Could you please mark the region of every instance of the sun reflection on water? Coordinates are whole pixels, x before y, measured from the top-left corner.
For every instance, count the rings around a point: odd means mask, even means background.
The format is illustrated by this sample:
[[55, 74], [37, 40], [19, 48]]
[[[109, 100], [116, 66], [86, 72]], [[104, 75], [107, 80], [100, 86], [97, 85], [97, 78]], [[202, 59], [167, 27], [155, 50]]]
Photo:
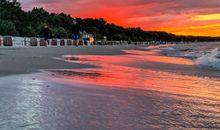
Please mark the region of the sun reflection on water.
[[[91, 69], [71, 70], [56, 70], [59, 74], [58, 76], [71, 81], [91, 84], [96, 85], [115, 87], [124, 88], [128, 88], [148, 90], [152, 90], [171, 93], [176, 94], [188, 95], [193, 96], [203, 97], [215, 99], [220, 99], [219, 89], [220, 82], [209, 78], [197, 77], [187, 75], [183, 75], [155, 70], [145, 69], [125, 66], [127, 64], [138, 61], [143, 61], [158, 62], [170, 64], [180, 65], [193, 66], [194, 65], [193, 61], [186, 59], [181, 58], [169, 57], [157, 55], [151, 55], [155, 53], [133, 50], [130, 51], [129, 55], [111, 56], [100, 56], [96, 55], [80, 56], [63, 56], [69, 62], [75, 62], [79, 63], [96, 65], [102, 68]], [[130, 55], [131, 53], [137, 55]]]

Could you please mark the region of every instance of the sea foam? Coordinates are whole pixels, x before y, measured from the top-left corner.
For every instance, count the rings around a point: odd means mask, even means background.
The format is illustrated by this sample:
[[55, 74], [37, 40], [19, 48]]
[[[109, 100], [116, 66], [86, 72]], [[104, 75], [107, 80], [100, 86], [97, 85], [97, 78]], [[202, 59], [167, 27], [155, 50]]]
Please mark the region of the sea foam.
[[212, 67], [218, 69], [220, 69], [220, 53], [219, 48], [214, 48], [216, 49], [213, 49], [210, 53], [206, 54], [203, 55], [196, 60], [196, 62], [198, 65], [202, 65]]

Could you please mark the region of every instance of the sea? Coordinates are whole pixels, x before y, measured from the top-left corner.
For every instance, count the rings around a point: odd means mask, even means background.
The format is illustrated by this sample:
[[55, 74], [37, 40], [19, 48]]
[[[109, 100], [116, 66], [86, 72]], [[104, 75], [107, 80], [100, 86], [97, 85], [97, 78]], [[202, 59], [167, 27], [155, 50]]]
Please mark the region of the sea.
[[[202, 42], [204, 43], [180, 43], [155, 46], [141, 46], [137, 49], [133, 50], [122, 50], [122, 55], [65, 55], [56, 59], [66, 62], [94, 65], [94, 68], [80, 69], [62, 69], [44, 70], [40, 73], [23, 75], [18, 78], [12, 75], [10, 85], [6, 82], [5, 78], [0, 78], [0, 86], [7, 85], [0, 93], [1, 96], [0, 101], [0, 129], [14, 129], [21, 130], [26, 129], [71, 130], [75, 129], [84, 130], [185, 130], [197, 130], [220, 129], [220, 43], [216, 42], [210, 43]], [[13, 97], [11, 92], [16, 93]]]

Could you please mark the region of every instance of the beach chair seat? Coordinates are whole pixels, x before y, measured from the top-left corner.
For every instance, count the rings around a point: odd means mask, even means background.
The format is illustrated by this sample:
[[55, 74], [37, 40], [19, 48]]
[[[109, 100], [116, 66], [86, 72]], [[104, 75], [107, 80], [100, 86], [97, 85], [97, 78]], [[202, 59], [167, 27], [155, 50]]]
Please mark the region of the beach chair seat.
[[51, 46], [57, 46], [58, 45], [58, 41], [56, 39], [52, 39], [51, 42]]
[[65, 41], [66, 40], [62, 39], [60, 41], [60, 46], [65, 46]]
[[31, 38], [30, 41], [30, 46], [38, 46], [38, 43], [37, 38]]
[[68, 41], [67, 39], [67, 46], [72, 46], [73, 45], [73, 41], [69, 39]]
[[40, 39], [40, 46], [47, 46], [47, 42], [43, 39]]
[[3, 45], [6, 46], [13, 46], [13, 40], [11, 36], [5, 36], [3, 39]]

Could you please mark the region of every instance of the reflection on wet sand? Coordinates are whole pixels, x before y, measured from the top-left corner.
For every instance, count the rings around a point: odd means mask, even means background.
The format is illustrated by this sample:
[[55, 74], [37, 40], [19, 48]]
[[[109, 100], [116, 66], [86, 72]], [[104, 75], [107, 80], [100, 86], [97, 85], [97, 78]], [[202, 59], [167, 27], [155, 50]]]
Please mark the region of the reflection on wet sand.
[[[113, 112], [122, 108], [126, 108], [120, 112], [122, 113], [111, 116], [114, 119], [126, 120], [125, 122], [134, 118], [138, 120], [136, 125], [134, 119], [131, 123], [130, 129], [187, 129], [196, 129], [209, 128], [220, 129], [220, 122], [220, 82], [218, 79], [202, 77], [198, 77], [189, 75], [182, 75], [178, 73], [174, 73], [163, 71], [168, 66], [175, 66], [175, 69], [185, 69], [181, 71], [187, 71], [187, 68], [191, 68], [189, 72], [194, 69], [194, 63], [192, 60], [174, 57], [168, 57], [159, 55], [158, 50], [154, 50], [149, 52], [137, 50], [124, 50], [128, 55], [108, 56], [89, 55], [85, 56], [73, 56], [69, 55], [62, 57], [68, 62], [74, 62], [99, 66], [100, 68], [73, 70], [52, 70], [54, 79], [59, 82], [74, 84], [78, 83], [83, 84], [89, 88], [93, 86], [104, 88], [103, 90], [114, 89], [122, 91], [126, 93], [130, 92], [136, 96], [126, 96], [120, 106], [113, 110]], [[148, 67], [155, 64], [155, 63], [163, 65], [158, 66], [156, 70], [148, 69]], [[112, 100], [119, 100], [122, 95], [115, 96], [111, 97]], [[141, 67], [133, 64], [138, 61]], [[120, 122], [117, 126], [123, 126]], [[153, 95], [148, 93], [153, 91]], [[105, 97], [106, 93], [101, 98], [101, 99]], [[145, 65], [151, 62], [151, 65]], [[118, 123], [114, 122], [112, 126]], [[142, 125], [138, 124], [143, 121]], [[113, 108], [110, 105], [109, 108]]]
[[185, 95], [202, 97], [214, 99], [220, 99], [220, 93], [219, 95], [220, 87], [220, 82], [209, 78], [205, 78], [182, 75], [160, 71], [157, 71], [132, 67], [128, 67], [125, 65], [135, 62], [136, 60], [141, 61], [150, 61], [166, 63], [179, 65], [178, 64], [190, 66], [193, 66], [193, 61], [187, 59], [154, 55], [146, 53], [141, 51], [135, 51], [131, 50], [131, 53], [141, 54], [143, 55], [132, 55], [110, 56], [64, 56], [65, 59], [70, 62], [76, 62], [86, 64], [90, 64], [102, 67], [100, 68], [92, 69], [70, 70], [55, 70], [61, 75], [57, 75], [58, 77], [62, 77], [62, 79], [67, 79], [71, 80], [75, 82], [87, 83], [89, 84], [107, 86], [125, 88], [141, 89], [148, 90], [152, 90], [177, 94]]
[[[155, 56], [158, 58], [154, 63], [165, 62], [158, 60], [161, 56], [152, 52], [143, 54], [141, 51], [132, 51], [133, 54], [116, 56], [65, 56], [64, 58], [69, 62], [76, 62], [95, 65], [101, 67], [92, 69], [62, 70], [52, 70], [52, 75], [50, 72], [11, 76], [7, 77], [0, 77], [0, 129], [7, 130], [41, 129], [44, 130], [66, 130], [70, 129], [83, 130], [148, 130], [169, 129], [173, 130], [180, 129], [220, 129], [220, 116], [219, 81], [214, 79], [208, 78], [195, 77], [187, 75], [181, 75], [160, 70], [152, 70], [145, 67], [145, 69], [138, 68], [137, 66], [130, 67], [126, 66], [137, 61], [143, 61], [143, 65], [148, 64], [148, 60]], [[168, 61], [167, 67], [172, 63], [177, 67], [186, 63], [188, 67], [193, 66], [192, 61], [178, 58], [170, 58], [175, 61], [171, 62], [169, 57], [162, 57]], [[181, 61], [181, 64], [175, 64], [177, 61]]]

